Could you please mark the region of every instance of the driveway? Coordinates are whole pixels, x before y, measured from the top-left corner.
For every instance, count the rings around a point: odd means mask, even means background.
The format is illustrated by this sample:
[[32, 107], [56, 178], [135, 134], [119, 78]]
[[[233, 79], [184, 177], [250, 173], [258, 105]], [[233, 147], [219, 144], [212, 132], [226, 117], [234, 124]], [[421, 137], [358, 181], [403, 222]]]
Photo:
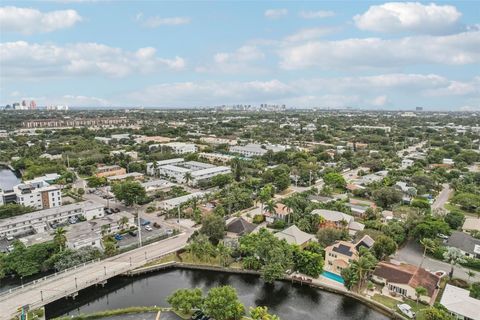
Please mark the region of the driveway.
[[[398, 250], [394, 257], [394, 259], [401, 262], [408, 263], [414, 265], [420, 265], [423, 255], [423, 250], [421, 246], [417, 243], [412, 240], [407, 242], [405, 246]], [[449, 264], [445, 262], [434, 259], [427, 256], [424, 262], [422, 267], [430, 271], [437, 271], [442, 270], [448, 273], [451, 268]], [[469, 281], [468, 280], [467, 272], [469, 269], [457, 265], [454, 269], [454, 278], [458, 278]], [[480, 281], [480, 272], [473, 271], [477, 274], [469, 280], [471, 281]]]
[[449, 184], [446, 183], [442, 185], [443, 189], [442, 190], [437, 197], [432, 205], [432, 209], [434, 210], [439, 209], [444, 209], [444, 206], [446, 202], [447, 202], [452, 192], [452, 191], [450, 188]]

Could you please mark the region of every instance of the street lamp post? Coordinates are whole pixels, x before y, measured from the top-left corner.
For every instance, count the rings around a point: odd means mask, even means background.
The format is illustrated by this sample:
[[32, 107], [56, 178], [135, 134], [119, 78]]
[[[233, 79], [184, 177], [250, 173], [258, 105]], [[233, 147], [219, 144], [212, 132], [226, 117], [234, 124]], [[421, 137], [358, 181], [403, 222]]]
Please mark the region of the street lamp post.
[[137, 200], [135, 197], [135, 204], [137, 217], [138, 231], [138, 235], [139, 247], [143, 246], [142, 245], [141, 228], [140, 217], [140, 213], [139, 213]]
[[41, 290], [40, 289], [41, 301], [43, 301], [43, 291]]
[[145, 250], [145, 260], [147, 260], [147, 252]]
[[129, 258], [130, 266], [132, 266], [132, 260], [130, 256]]
[[78, 288], [77, 281], [77, 277], [73, 278], [75, 279], [75, 286], [77, 290]]
[[106, 266], [104, 266], [104, 274], [106, 277]]

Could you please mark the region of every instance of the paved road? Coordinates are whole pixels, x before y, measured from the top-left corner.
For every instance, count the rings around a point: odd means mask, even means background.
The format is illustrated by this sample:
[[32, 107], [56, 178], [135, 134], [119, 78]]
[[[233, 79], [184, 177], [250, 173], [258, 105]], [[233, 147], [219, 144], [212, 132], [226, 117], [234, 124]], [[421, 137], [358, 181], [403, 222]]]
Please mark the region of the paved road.
[[[414, 241], [410, 241], [396, 253], [394, 259], [400, 261], [414, 265], [420, 265], [423, 255], [423, 250], [421, 246]], [[437, 271], [442, 270], [448, 273], [451, 268], [449, 264], [445, 262], [426, 257], [422, 267], [430, 271]], [[454, 278], [460, 278], [464, 280], [474, 281], [480, 281], [480, 273], [476, 271], [476, 276], [468, 280], [467, 272], [469, 269], [464, 268], [460, 266], [455, 266], [454, 273]]]
[[0, 319], [11, 319], [16, 312], [18, 307], [28, 304], [33, 308], [37, 308], [82, 289], [97, 283], [103, 279], [112, 277], [143, 265], [148, 261], [177, 250], [184, 247], [192, 232], [188, 231], [177, 236], [136, 249], [129, 252], [78, 268], [64, 274], [60, 274], [31, 286], [27, 286], [21, 289], [0, 297]]
[[439, 209], [444, 209], [444, 206], [445, 204], [448, 200], [452, 192], [452, 191], [450, 188], [449, 184], [446, 183], [442, 185], [443, 189], [442, 190], [437, 197], [432, 205], [432, 209], [434, 210]]

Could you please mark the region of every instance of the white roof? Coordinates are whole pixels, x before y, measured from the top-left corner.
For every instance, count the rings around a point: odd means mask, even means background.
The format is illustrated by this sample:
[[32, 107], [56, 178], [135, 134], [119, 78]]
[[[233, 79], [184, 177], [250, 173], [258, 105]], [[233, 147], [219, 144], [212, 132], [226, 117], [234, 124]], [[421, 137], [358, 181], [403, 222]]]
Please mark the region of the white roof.
[[284, 239], [287, 243], [292, 244], [301, 245], [313, 239], [315, 239], [315, 236], [302, 231], [297, 227], [294, 225], [282, 231], [278, 232], [273, 235], [280, 240]]
[[174, 171], [182, 173], [190, 172], [192, 170], [185, 168], [181, 167], [172, 165], [165, 165], [160, 168], [167, 170]]
[[192, 177], [197, 177], [202, 176], [208, 174], [225, 172], [226, 173], [231, 171], [229, 167], [223, 166], [217, 166], [219, 167], [215, 167], [203, 169], [191, 172]]
[[312, 211], [312, 214], [316, 214], [321, 216], [325, 218], [326, 220], [331, 221], [339, 221], [344, 220], [348, 222], [346, 223], [350, 223], [353, 219], [353, 217], [347, 214], [338, 211], [322, 209], [317, 209]]
[[464, 223], [462, 227], [463, 230], [476, 230], [476, 231], [480, 230], [480, 219], [476, 218], [466, 218]]
[[[175, 158], [173, 159], [169, 159], [160, 161], [156, 161], [157, 166], [159, 167], [161, 166], [170, 164], [183, 162], [185, 160], [182, 158]], [[153, 166], [153, 162], [146, 164], [149, 166]]]
[[162, 201], [162, 203], [167, 204], [171, 206], [177, 206], [186, 202], [196, 197], [199, 198], [203, 197], [206, 193], [204, 192], [198, 192], [194, 193], [186, 195], [179, 197], [166, 200]]
[[447, 284], [441, 299], [440, 303], [448, 309], [448, 310], [461, 316], [475, 320], [480, 320], [480, 300], [473, 298], [469, 296], [469, 291], [458, 287]]

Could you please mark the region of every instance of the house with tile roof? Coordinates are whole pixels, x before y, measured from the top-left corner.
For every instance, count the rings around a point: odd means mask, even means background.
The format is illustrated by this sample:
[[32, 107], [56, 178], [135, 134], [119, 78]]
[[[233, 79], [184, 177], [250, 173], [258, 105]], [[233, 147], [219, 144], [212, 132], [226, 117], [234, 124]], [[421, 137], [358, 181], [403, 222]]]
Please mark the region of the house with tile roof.
[[408, 264], [395, 264], [388, 262], [380, 262], [375, 269], [372, 276], [372, 280], [377, 283], [383, 284], [382, 294], [393, 296], [401, 296], [416, 300], [416, 293], [415, 288], [422, 286], [427, 290], [427, 294], [418, 298], [420, 300], [431, 305], [434, 303], [439, 290], [440, 277], [420, 267]]
[[324, 270], [330, 272], [340, 275], [343, 269], [347, 268], [351, 262], [358, 260], [359, 256], [359, 252], [361, 247], [371, 248], [375, 242], [370, 236], [366, 235], [361, 239], [355, 243], [344, 241], [338, 241], [332, 245], [325, 248], [325, 259]]
[[278, 232], [274, 234], [275, 237], [281, 240], [285, 240], [287, 243], [299, 245], [301, 247], [305, 247], [308, 243], [312, 241], [316, 241], [316, 239], [314, 235], [301, 231], [297, 226], [293, 225], [282, 231]]
[[453, 247], [458, 249], [467, 257], [476, 258], [480, 258], [480, 239], [475, 238], [469, 234], [463, 232], [457, 231], [453, 231], [445, 243], [446, 247]]
[[281, 220], [286, 221], [290, 213], [290, 209], [286, 206], [280, 202], [275, 204], [274, 212], [269, 212], [268, 210], [264, 209], [264, 215], [268, 223], [273, 223], [277, 220]]

